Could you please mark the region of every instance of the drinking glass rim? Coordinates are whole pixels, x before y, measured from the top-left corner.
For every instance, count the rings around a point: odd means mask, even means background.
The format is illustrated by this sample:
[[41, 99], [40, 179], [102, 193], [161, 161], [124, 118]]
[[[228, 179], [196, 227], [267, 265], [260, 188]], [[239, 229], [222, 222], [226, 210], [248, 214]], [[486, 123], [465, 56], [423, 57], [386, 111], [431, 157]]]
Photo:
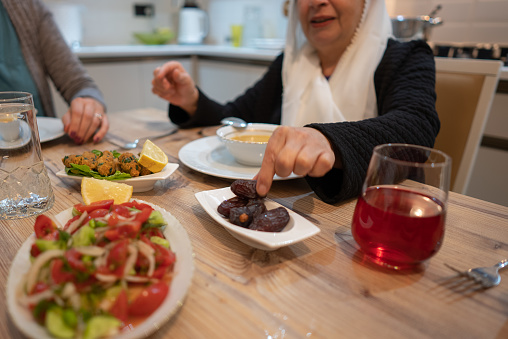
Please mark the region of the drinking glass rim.
[[[440, 150], [424, 146], [412, 144], [402, 143], [389, 143], [385, 144], [381, 144], [374, 147], [373, 151], [373, 155], [375, 154], [389, 161], [403, 165], [409, 165], [417, 167], [444, 167], [450, 165], [452, 160], [450, 156]], [[389, 156], [391, 155], [386, 155], [379, 153], [379, 150], [388, 147], [405, 147], [409, 148], [422, 150], [441, 155], [445, 159], [441, 162], [434, 162], [426, 163], [414, 162], [396, 159]]]
[[[4, 103], [9, 102], [20, 100], [20, 99], [31, 98], [33, 97], [31, 93], [22, 91], [0, 91], [0, 103]], [[10, 98], [2, 98], [3, 95], [9, 95], [7, 94], [11, 94], [20, 95], [18, 96], [14, 96]]]

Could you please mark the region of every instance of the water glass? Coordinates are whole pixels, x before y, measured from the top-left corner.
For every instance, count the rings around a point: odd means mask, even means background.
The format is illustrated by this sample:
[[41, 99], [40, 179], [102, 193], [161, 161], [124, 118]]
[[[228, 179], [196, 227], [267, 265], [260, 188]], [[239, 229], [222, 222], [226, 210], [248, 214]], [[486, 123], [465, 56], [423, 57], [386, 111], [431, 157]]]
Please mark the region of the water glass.
[[398, 270], [409, 269], [419, 265], [437, 253], [441, 246], [444, 238], [448, 195], [450, 182], [451, 158], [441, 151], [421, 146], [405, 144], [384, 144], [374, 148], [361, 194], [357, 202], [352, 223], [352, 234], [367, 259], [381, 266]]
[[33, 99], [31, 93], [17, 92], [0, 92], [0, 219], [15, 219], [37, 215], [51, 208], [54, 203], [54, 195], [49, 177], [42, 156], [36, 117], [34, 110]]

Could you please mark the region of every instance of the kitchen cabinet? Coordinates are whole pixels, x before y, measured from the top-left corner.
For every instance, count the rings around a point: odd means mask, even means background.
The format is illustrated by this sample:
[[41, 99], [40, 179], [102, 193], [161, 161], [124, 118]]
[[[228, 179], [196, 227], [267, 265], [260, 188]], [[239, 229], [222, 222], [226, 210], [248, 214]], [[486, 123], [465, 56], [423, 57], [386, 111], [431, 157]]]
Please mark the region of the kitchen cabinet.
[[197, 76], [197, 82], [201, 90], [209, 97], [221, 103], [225, 103], [234, 99], [243, 93], [260, 79], [267, 70], [267, 64], [253, 64], [236, 62], [232, 62], [227, 59], [218, 59], [214, 60], [204, 59], [198, 59]]
[[[101, 61], [90, 63], [84, 62], [84, 66], [89, 74], [95, 81], [103, 93], [107, 106], [108, 111], [117, 111], [134, 109], [138, 108], [151, 107], [166, 110], [169, 103], [150, 92], [152, 87], [151, 83], [153, 76], [153, 70], [169, 59], [164, 60], [143, 60], [127, 61], [117, 60], [113, 61], [105, 59], [102, 63]], [[60, 117], [67, 111], [68, 106], [53, 86], [52, 91], [57, 116]], [[191, 58], [182, 58], [170, 59], [179, 61], [188, 72], [193, 72], [193, 68]]]
[[[479, 149], [469, 186], [466, 193], [470, 196], [503, 205], [508, 207], [508, 177], [507, 173], [508, 163], [508, 149], [503, 149], [503, 147], [488, 147], [484, 141], [482, 146]], [[508, 146], [508, 93], [500, 92], [499, 88], [505, 86], [499, 86], [493, 101], [491, 109], [485, 129], [484, 136], [493, 138]], [[508, 84], [508, 80], [501, 80], [501, 82]]]

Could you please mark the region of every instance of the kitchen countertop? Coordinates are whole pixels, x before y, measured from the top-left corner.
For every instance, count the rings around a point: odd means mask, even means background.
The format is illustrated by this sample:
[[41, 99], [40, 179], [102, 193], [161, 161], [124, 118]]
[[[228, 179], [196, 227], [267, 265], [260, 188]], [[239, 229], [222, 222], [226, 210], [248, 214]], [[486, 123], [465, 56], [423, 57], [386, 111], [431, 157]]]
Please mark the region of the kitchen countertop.
[[[89, 46], [74, 48], [73, 51], [80, 59], [97, 58], [112, 58], [133, 57], [176, 56], [187, 56], [191, 55], [202, 56], [232, 58], [249, 60], [272, 61], [282, 51], [278, 49], [268, 49], [211, 45], [180, 45], [173, 44], [169, 45], [121, 45], [99, 46]], [[508, 80], [508, 66], [503, 66], [500, 77], [501, 80]]]
[[271, 61], [282, 51], [278, 49], [265, 49], [241, 47], [210, 45], [112, 45], [110, 46], [95, 46], [74, 48], [73, 51], [80, 59], [95, 58], [110, 58], [133, 57], [175, 56], [186, 56], [193, 55], [202, 56], [225, 57], [241, 59]]

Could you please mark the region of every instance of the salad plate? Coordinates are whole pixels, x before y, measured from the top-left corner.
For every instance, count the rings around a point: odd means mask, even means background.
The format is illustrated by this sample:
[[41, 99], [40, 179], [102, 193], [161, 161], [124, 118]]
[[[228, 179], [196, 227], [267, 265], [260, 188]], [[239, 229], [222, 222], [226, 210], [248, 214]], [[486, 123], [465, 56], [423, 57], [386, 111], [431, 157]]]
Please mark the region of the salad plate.
[[[243, 165], [237, 162], [217, 136], [210, 136], [195, 140], [183, 146], [179, 152], [179, 159], [188, 167], [196, 171], [213, 176], [229, 179], [252, 179], [258, 172], [261, 167]], [[301, 178], [293, 173], [287, 177], [274, 176], [274, 180], [284, 180]]]
[[[127, 339], [144, 338], [157, 330], [174, 315], [183, 303], [191, 283], [194, 271], [194, 264], [192, 247], [187, 233], [178, 220], [170, 213], [162, 208], [136, 198], [135, 200], [149, 205], [160, 212], [167, 223], [163, 233], [170, 243], [171, 249], [177, 255], [169, 293], [161, 305], [149, 316], [142, 322], [132, 328], [122, 330], [118, 335], [111, 337], [117, 339]], [[32, 234], [23, 244], [17, 253], [10, 268], [6, 291], [8, 311], [12, 320], [18, 329], [25, 335], [31, 338], [44, 339], [52, 338], [44, 327], [40, 326], [33, 318], [31, 312], [17, 302], [18, 287], [31, 264], [29, 255], [31, 247], [35, 240], [35, 234]], [[62, 225], [72, 216], [72, 207], [57, 215], [55, 219]]]
[[[161, 172], [151, 174], [142, 176], [136, 177], [120, 180], [114, 180], [115, 182], [124, 183], [129, 185], [133, 187], [133, 192], [144, 192], [152, 190], [155, 184], [159, 180], [164, 180], [168, 178], [179, 166], [179, 164], [173, 163], [168, 163]], [[68, 175], [64, 169], [56, 173], [56, 177], [57, 176], [61, 178], [68, 179], [76, 181], [80, 181], [85, 176], [73, 175]]]
[[64, 128], [62, 121], [58, 118], [48, 117], [37, 117], [37, 122], [40, 140], [41, 143], [47, 142], [58, 138], [65, 135]]
[[[253, 247], [263, 250], [270, 251], [299, 242], [319, 233], [320, 229], [316, 226], [298, 214], [286, 208], [290, 217], [290, 221], [281, 232], [267, 232], [252, 230], [235, 225], [231, 223], [217, 211], [217, 207], [225, 200], [229, 199], [235, 196], [229, 187], [225, 188], [199, 192], [195, 194], [196, 199], [208, 214], [228, 231], [233, 237]], [[265, 199], [265, 204], [268, 210], [283, 206], [269, 199]]]

